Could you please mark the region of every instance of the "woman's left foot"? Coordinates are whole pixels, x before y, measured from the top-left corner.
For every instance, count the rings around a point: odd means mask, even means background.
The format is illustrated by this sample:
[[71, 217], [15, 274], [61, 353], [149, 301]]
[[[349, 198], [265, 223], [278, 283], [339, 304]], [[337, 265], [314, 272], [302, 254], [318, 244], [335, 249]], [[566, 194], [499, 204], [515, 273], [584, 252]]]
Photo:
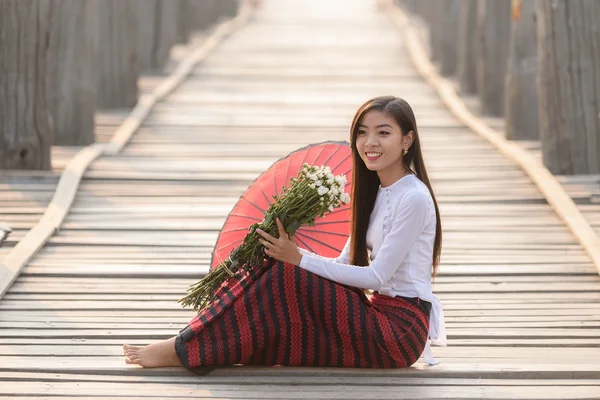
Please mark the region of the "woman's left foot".
[[175, 351], [175, 341], [176, 337], [173, 338], [142, 347], [138, 347], [125, 344], [123, 347], [124, 353], [126, 357], [125, 362], [128, 364], [137, 364], [145, 368], [162, 367], [170, 367], [183, 366], [178, 357]]

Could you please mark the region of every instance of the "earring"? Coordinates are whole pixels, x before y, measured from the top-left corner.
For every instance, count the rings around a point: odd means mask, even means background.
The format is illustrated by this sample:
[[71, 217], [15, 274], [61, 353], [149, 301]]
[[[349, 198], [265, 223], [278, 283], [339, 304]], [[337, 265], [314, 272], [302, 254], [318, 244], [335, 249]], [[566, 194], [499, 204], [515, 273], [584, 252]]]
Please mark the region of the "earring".
[[408, 150], [407, 149], [403, 149], [402, 156], [403, 154], [403, 156], [407, 154]]

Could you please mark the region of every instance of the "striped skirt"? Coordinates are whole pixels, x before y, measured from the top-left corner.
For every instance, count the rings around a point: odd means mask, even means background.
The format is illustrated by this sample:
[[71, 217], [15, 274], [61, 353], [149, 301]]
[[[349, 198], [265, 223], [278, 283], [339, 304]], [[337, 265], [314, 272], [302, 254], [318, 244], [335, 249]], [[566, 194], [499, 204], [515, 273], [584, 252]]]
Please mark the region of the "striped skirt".
[[333, 282], [291, 264], [270, 260], [263, 269], [249, 273], [243, 272], [220, 288], [215, 301], [195, 317], [180, 331], [175, 344], [176, 352], [183, 365], [189, 369], [206, 366], [239, 364], [297, 366], [358, 367], [369, 368], [398, 368], [410, 366], [418, 360], [425, 347], [429, 323], [429, 303], [415, 298], [391, 297], [376, 293], [368, 298], [362, 290]]

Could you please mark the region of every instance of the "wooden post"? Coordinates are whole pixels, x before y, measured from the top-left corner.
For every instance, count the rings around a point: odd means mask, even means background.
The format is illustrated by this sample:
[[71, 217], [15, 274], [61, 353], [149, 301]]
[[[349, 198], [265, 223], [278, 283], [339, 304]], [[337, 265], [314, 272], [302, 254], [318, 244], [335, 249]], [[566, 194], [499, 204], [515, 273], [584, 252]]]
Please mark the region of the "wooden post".
[[509, 42], [511, 0], [479, 0], [478, 9], [478, 42], [477, 85], [483, 114], [501, 116], [504, 112], [504, 84], [508, 54]]
[[138, 30], [139, 50], [139, 66], [141, 71], [145, 71], [153, 68], [154, 39], [155, 31], [157, 31], [157, 20], [156, 22], [158, 4], [161, 0], [134, 0], [137, 14], [139, 31]]
[[550, 1], [537, 1], [538, 71], [539, 121], [543, 160], [548, 169], [555, 174], [596, 174], [600, 172], [600, 3], [595, 0], [554, 0]]
[[171, 48], [177, 43], [178, 29], [178, 24], [180, 16], [181, 1], [177, 0], [159, 0], [157, 4], [157, 12], [155, 25], [159, 28], [155, 31], [154, 42], [153, 67], [158, 68], [162, 68], [168, 60]]
[[427, 0], [428, 2], [425, 17], [428, 24], [430, 36], [429, 35], [430, 54], [431, 60], [436, 62], [440, 60], [441, 56], [441, 51], [442, 39], [441, 37], [444, 33], [441, 25], [441, 21], [443, 17], [443, 7], [440, 7], [440, 3], [436, 4], [436, 0]]
[[419, 0], [396, 0], [396, 3], [402, 7], [404, 9], [409, 12], [414, 13], [417, 11], [417, 5]]
[[138, 17], [137, 8], [134, 2], [130, 0], [100, 0], [97, 17], [98, 33], [97, 37], [98, 55], [97, 63], [98, 69], [98, 108], [110, 108], [131, 107], [136, 104], [138, 96], [137, 82], [140, 72], [138, 32]]
[[422, 18], [425, 19], [426, 13], [427, 8], [428, 10], [429, 2], [431, 0], [417, 0], [414, 8], [414, 12]]
[[180, 1], [176, 0], [136, 0], [137, 4], [139, 23], [139, 40], [140, 70], [158, 69], [162, 68], [165, 64], [168, 58], [171, 47], [177, 42], [180, 13]]
[[54, 144], [60, 145], [81, 146], [93, 143], [95, 139], [95, 118], [97, 90], [97, 63], [95, 47], [96, 40], [94, 36], [97, 32], [93, 27], [97, 12], [96, 1], [80, 0], [62, 0], [54, 3], [54, 15], [52, 19], [49, 51], [53, 56], [55, 62], [49, 65], [49, 75], [47, 91], [48, 104], [54, 121]]
[[537, 92], [537, 41], [535, 9], [535, 0], [512, 0], [512, 20], [506, 81], [505, 99], [506, 123], [506, 138], [513, 140], [525, 139], [530, 140], [539, 139], [538, 127]]
[[217, 21], [221, 17], [230, 18], [236, 16], [238, 12], [240, 0], [218, 0], [216, 4], [217, 4], [217, 16], [218, 14]]
[[456, 73], [460, 88], [461, 93], [468, 94], [472, 94], [477, 93], [477, 50], [478, 46], [477, 41], [477, 12], [478, 0], [461, 0], [461, 7], [459, 16], [458, 47], [457, 71]]
[[52, 2], [29, 0], [1, 0], [0, 5], [0, 78], [2, 82], [0, 88], [0, 169], [34, 169], [47, 170], [51, 169], [51, 146], [53, 138], [52, 120], [46, 96], [48, 73], [48, 65], [53, 63], [53, 55], [49, 53], [50, 27], [52, 20]]
[[179, 41], [183, 42], [187, 42], [189, 36], [192, 32], [206, 29], [218, 19], [217, 15], [219, 11], [219, 4], [226, 0], [182, 0], [180, 14], [179, 37]]
[[438, 23], [440, 30], [438, 37], [439, 43], [438, 47], [440, 56], [440, 74], [448, 76], [456, 73], [457, 66], [458, 34], [461, 4], [461, 0], [445, 0], [438, 5]]

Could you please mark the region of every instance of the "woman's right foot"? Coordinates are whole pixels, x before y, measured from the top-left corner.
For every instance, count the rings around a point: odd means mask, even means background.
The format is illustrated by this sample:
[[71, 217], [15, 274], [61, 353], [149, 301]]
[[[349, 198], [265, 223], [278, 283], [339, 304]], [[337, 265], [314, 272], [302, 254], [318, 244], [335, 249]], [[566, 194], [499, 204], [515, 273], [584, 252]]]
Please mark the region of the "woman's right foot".
[[123, 349], [126, 356], [125, 362], [128, 364], [136, 364], [146, 368], [161, 367], [170, 367], [183, 366], [178, 357], [175, 351], [175, 337], [145, 346], [139, 347], [128, 345], [127, 344], [123, 345]]

